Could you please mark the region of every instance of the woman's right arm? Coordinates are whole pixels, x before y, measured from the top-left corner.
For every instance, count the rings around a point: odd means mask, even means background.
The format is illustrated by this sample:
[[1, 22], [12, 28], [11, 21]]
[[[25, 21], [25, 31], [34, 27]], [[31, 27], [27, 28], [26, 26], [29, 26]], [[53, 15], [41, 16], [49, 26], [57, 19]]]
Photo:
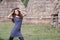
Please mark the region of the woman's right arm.
[[10, 13], [7, 17], [8, 19], [12, 19], [13, 17], [12, 18], [12, 13]]

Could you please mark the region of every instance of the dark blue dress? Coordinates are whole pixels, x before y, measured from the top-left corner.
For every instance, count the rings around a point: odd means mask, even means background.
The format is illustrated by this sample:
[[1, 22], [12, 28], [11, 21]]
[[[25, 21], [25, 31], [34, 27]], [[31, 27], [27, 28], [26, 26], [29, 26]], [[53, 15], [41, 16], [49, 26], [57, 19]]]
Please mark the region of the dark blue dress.
[[22, 19], [15, 17], [14, 18], [13, 17], [14, 21], [15, 24], [11, 32], [10, 36], [13, 37], [23, 37], [21, 31]]

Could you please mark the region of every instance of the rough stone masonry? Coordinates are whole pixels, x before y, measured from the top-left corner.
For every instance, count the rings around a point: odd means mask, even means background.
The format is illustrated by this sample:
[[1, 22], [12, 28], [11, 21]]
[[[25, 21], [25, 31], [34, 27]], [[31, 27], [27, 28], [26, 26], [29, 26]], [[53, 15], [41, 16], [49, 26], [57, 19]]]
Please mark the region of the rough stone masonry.
[[31, 22], [34, 21], [32, 22], [39, 23], [50, 23], [51, 21], [52, 16], [51, 18], [52, 13], [53, 14], [56, 14], [57, 12], [58, 11], [59, 11], [60, 6], [59, 8], [60, 2], [60, 0], [29, 0], [28, 6], [27, 9], [28, 14], [27, 17], [31, 19], [27, 19], [29, 20], [33, 20], [29, 22]]
[[[60, 0], [29, 0], [27, 7], [25, 8], [22, 2], [20, 1], [22, 0], [3, 0], [0, 4], [0, 19], [2, 19], [4, 19], [0, 21], [2, 21], [6, 20], [4, 17], [9, 14], [12, 8], [19, 7], [22, 11], [24, 8], [27, 13], [27, 15], [24, 19], [24, 22], [35, 23], [50, 23], [51, 21], [51, 17], [52, 19], [51, 15], [54, 14], [55, 14], [59, 11], [59, 14], [58, 12], [59, 15], [58, 16], [59, 20], [57, 20], [60, 22], [59, 19], [60, 21], [60, 16], [59, 18], [60, 13], [59, 9], [60, 11]], [[3, 17], [4, 18], [2, 18], [2, 17]]]

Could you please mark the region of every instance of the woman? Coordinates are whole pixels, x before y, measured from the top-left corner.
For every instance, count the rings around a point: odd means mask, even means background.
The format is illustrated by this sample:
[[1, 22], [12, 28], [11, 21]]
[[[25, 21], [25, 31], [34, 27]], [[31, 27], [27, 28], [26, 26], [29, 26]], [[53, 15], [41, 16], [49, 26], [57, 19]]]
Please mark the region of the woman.
[[9, 40], [13, 40], [14, 37], [18, 37], [20, 40], [24, 40], [24, 39], [21, 32], [21, 28], [23, 17], [26, 16], [26, 13], [21, 13], [21, 11], [17, 10], [20, 8], [16, 8], [11, 11], [14, 12], [10, 14], [9, 13], [8, 18], [12, 20], [15, 24], [11, 32]]

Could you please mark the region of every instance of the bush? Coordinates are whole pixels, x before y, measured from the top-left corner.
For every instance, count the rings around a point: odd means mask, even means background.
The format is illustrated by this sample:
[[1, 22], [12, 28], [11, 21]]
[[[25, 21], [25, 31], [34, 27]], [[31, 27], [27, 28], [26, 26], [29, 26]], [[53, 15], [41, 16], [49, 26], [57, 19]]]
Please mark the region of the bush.
[[29, 0], [21, 0], [25, 6], [26, 8]]

